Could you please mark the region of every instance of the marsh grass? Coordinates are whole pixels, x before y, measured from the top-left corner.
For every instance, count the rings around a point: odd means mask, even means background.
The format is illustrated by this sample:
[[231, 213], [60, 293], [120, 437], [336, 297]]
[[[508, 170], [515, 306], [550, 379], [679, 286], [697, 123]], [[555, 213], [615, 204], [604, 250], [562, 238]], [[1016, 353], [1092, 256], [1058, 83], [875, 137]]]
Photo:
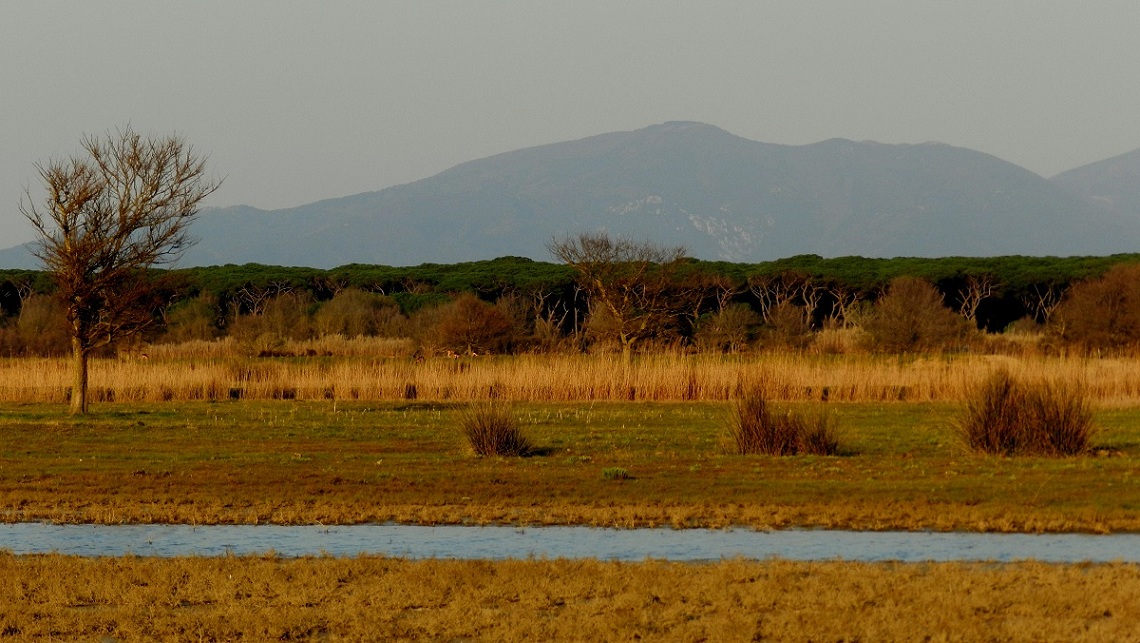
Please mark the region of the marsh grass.
[[[964, 454], [950, 426], [962, 409], [952, 404], [828, 404], [828, 413], [842, 429], [844, 457], [752, 458], [725, 453], [723, 418], [732, 411], [730, 403], [682, 402], [512, 403], [515, 414], [530, 437], [553, 457], [531, 458], [471, 457], [458, 429], [468, 404], [455, 402], [242, 401], [106, 405], [83, 418], [66, 418], [58, 405], [0, 405], [0, 520], [79, 523], [304, 524], [406, 523], [705, 527], [907, 529], [1023, 532], [1140, 531], [1140, 485], [1131, 484], [1140, 450], [1140, 409], [1098, 410], [1108, 452], [1085, 458], [975, 458]], [[602, 469], [622, 467], [636, 474], [637, 484], [602, 483]], [[811, 412], [818, 402], [780, 403], [793, 412]]]
[[761, 389], [757, 389], [736, 403], [735, 412], [729, 424], [729, 431], [735, 445], [736, 453], [744, 455], [756, 454], [782, 456], [803, 455], [836, 455], [839, 451], [839, 441], [833, 424], [824, 413], [810, 417], [789, 410], [773, 411]]
[[982, 383], [973, 397], [969, 400], [963, 417], [958, 424], [960, 436], [971, 449], [985, 453], [1008, 456], [1023, 455], [1067, 456], [1084, 454], [1090, 451], [1096, 430], [1088, 399], [1081, 385], [1068, 382], [1042, 381], [1031, 383], [1017, 379], [1004, 370], [998, 370]]
[[[769, 400], [783, 402], [964, 402], [995, 368], [1004, 368], [1016, 377], [1031, 380], [1046, 377], [1085, 383], [1087, 396], [1100, 405], [1140, 405], [1138, 359], [1108, 358], [1007, 357], [970, 355], [931, 358], [872, 355], [824, 355], [781, 353], [741, 356], [714, 356], [667, 354], [637, 356], [630, 360], [610, 355], [525, 355], [451, 359], [430, 357], [423, 361], [388, 355], [380, 345], [371, 356], [358, 355], [264, 358], [218, 355], [207, 350], [212, 344], [204, 341], [200, 349], [183, 356], [175, 352], [125, 359], [98, 359], [91, 362], [91, 388], [116, 403], [281, 399], [387, 401], [410, 399], [426, 401], [478, 401], [494, 396], [500, 400], [542, 402], [601, 401], [727, 401], [739, 399], [763, 380]], [[67, 359], [0, 358], [0, 402], [66, 402], [70, 376]]]
[[533, 454], [536, 450], [534, 446], [521, 430], [509, 404], [492, 401], [471, 404], [462, 416], [462, 431], [475, 453], [482, 456], [525, 456]]
[[1140, 568], [1135, 564], [1053, 565], [1034, 562], [895, 564], [729, 560], [702, 564], [655, 561], [623, 562], [590, 560], [416, 561], [369, 556], [353, 557], [87, 558], [51, 555], [17, 556], [0, 552], [0, 615], [4, 640], [573, 640], [984, 641], [1133, 641], [1140, 618]]

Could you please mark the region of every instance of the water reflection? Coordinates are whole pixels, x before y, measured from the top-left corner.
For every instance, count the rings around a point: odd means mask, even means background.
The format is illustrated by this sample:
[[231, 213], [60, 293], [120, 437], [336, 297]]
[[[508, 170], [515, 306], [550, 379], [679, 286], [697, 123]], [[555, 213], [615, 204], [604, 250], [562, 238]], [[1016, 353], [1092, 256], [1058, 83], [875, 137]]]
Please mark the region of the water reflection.
[[1009, 561], [1027, 559], [1055, 562], [1140, 562], [1140, 534], [1101, 536], [1077, 534], [1046, 535], [886, 532], [798, 531], [759, 532], [748, 530], [599, 529], [584, 527], [544, 527], [536, 528], [449, 526], [361, 525], [329, 527], [309, 526], [61, 525], [24, 523], [0, 525], [0, 548], [19, 554], [56, 552], [84, 556], [207, 556], [260, 554], [270, 552], [289, 557], [312, 555], [352, 556], [364, 553], [412, 558], [502, 559], [513, 558], [592, 558], [616, 560], [668, 559], [682, 562], [741, 557], [756, 559], [775, 557], [796, 560], [907, 561]]

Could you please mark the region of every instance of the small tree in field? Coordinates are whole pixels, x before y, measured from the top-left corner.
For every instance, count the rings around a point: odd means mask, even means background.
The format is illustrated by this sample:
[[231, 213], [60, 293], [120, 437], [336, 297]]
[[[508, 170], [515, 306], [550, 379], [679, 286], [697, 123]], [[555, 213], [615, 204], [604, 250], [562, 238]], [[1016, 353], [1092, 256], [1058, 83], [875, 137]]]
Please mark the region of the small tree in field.
[[74, 362], [70, 412], [77, 415], [87, 412], [88, 358], [93, 350], [141, 331], [155, 322], [156, 290], [149, 268], [174, 262], [193, 242], [186, 229], [196, 216], [200, 202], [219, 186], [205, 179], [205, 161], [180, 138], [146, 139], [127, 128], [105, 138], [85, 137], [82, 142], [83, 153], [66, 160], [36, 166], [47, 193], [41, 208], [34, 204], [29, 190], [19, 207], [38, 232], [40, 238], [34, 252], [57, 285], [57, 295], [65, 308]]
[[891, 281], [885, 295], [876, 303], [874, 314], [865, 325], [875, 348], [888, 352], [904, 353], [942, 349], [962, 340], [967, 335], [968, 325], [963, 318], [944, 306], [942, 295], [932, 284], [920, 278], [912, 277], [899, 277]]
[[591, 310], [601, 308], [612, 323], [608, 327], [619, 342], [624, 355], [629, 357], [638, 342], [661, 334], [689, 309], [694, 291], [678, 283], [677, 274], [686, 254], [683, 248], [663, 248], [651, 244], [611, 238], [607, 233], [586, 233], [550, 242], [548, 249], [554, 257], [576, 270], [579, 284], [589, 294]]

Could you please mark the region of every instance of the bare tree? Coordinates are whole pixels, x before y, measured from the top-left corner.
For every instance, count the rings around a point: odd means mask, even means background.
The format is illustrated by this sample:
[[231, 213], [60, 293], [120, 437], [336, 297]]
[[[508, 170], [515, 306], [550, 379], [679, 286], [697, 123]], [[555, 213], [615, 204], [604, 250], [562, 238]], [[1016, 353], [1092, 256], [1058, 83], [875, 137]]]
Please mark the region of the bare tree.
[[794, 271], [785, 271], [775, 274], [752, 275], [748, 279], [748, 286], [752, 293], [756, 297], [759, 304], [761, 315], [766, 322], [770, 321], [770, 314], [777, 308], [790, 303], [800, 297], [807, 285], [811, 283], [810, 276]]
[[578, 271], [579, 282], [589, 295], [591, 307], [600, 306], [612, 317], [616, 334], [624, 355], [629, 356], [638, 342], [661, 333], [676, 321], [689, 302], [680, 300], [675, 277], [678, 268], [685, 255], [683, 248], [662, 248], [649, 243], [638, 243], [622, 239], [614, 239], [605, 233], [582, 233], [575, 237], [552, 241], [547, 247], [552, 255]]
[[195, 241], [186, 230], [197, 214], [200, 202], [220, 185], [205, 178], [205, 160], [178, 136], [156, 139], [143, 138], [128, 128], [102, 138], [89, 136], [82, 140], [83, 153], [66, 160], [35, 166], [47, 192], [42, 207], [35, 206], [29, 190], [19, 208], [41, 236], [34, 251], [54, 281], [66, 312], [74, 361], [71, 414], [87, 412], [88, 358], [93, 350], [143, 330], [155, 321], [155, 287], [149, 268], [174, 262]]
[[35, 294], [34, 281], [34, 277], [30, 275], [12, 281], [21, 304], [26, 301]]
[[695, 328], [706, 313], [718, 314], [723, 312], [729, 305], [733, 297], [743, 291], [743, 286], [726, 275], [716, 273], [706, 269], [699, 269], [684, 277], [679, 285], [685, 291], [681, 293], [689, 302], [690, 308], [685, 314], [691, 326]]
[[1051, 320], [1054, 313], [1064, 300], [1068, 286], [1050, 281], [1051, 282], [1033, 284], [1022, 295], [1022, 302], [1028, 311], [1038, 323], [1048, 324]]
[[856, 288], [839, 282], [834, 282], [826, 288], [833, 301], [828, 324], [839, 325], [843, 328], [847, 328], [852, 321], [851, 314], [857, 304], [862, 300], [864, 295]]
[[816, 283], [810, 279], [806, 280], [801, 288], [801, 298], [803, 302], [803, 308], [809, 327], [815, 324], [815, 316], [820, 307], [824, 297], [828, 292], [825, 287]]
[[275, 299], [293, 293], [294, 287], [286, 281], [272, 281], [262, 285], [247, 284], [235, 292], [233, 297], [237, 304], [236, 314], [245, 313], [252, 316], [259, 316], [263, 314], [267, 306]]
[[990, 273], [966, 275], [964, 284], [957, 292], [957, 298], [959, 305], [959, 313], [975, 327], [977, 326], [977, 312], [981, 302], [986, 299], [995, 296], [1000, 286], [997, 279]]

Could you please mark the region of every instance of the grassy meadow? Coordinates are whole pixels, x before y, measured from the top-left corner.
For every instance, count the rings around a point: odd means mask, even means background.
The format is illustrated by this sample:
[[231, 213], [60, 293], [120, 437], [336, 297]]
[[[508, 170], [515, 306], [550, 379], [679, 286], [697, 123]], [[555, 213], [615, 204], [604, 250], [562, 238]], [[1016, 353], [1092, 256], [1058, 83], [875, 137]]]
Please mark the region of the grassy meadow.
[[[956, 430], [963, 404], [948, 402], [782, 402], [781, 409], [826, 414], [840, 432], [840, 456], [736, 456], [727, 430], [732, 402], [610, 401], [512, 402], [509, 409], [538, 452], [525, 458], [475, 457], [460, 428], [468, 401], [238, 400], [187, 402], [103, 403], [90, 416], [67, 417], [59, 404], [6, 402], [0, 407], [0, 510], [7, 521], [337, 524], [361, 522], [571, 524], [629, 527], [638, 526], [786, 528], [796, 526], [833, 528], [1107, 532], [1140, 530], [1140, 483], [1133, 464], [1140, 451], [1140, 408], [1108, 404], [1096, 410], [1095, 452], [1082, 457], [993, 457], [968, 452]], [[628, 479], [606, 479], [605, 470], [625, 469]]]
[[[837, 355], [594, 357], [572, 356], [429, 359], [356, 355], [253, 359], [211, 353], [204, 347], [92, 363], [93, 413], [78, 417], [66, 416], [67, 361], [29, 358], [0, 361], [0, 518], [6, 521], [339, 524], [370, 522], [693, 527], [908, 529], [1022, 532], [1140, 532], [1140, 391], [1135, 360], [995, 357], [913, 358]], [[954, 564], [728, 561], [707, 564], [583, 561], [410, 561], [368, 556], [348, 559], [253, 557], [153, 559], [0, 555], [0, 635], [18, 640], [93, 638], [108, 640], [360, 639], [463, 638], [504, 640], [641, 638], [683, 640], [1125, 640], [1135, 638], [1140, 575], [1136, 565]], [[969, 393], [998, 368], [1026, 379], [1080, 383], [1091, 403], [1097, 428], [1092, 452], [1078, 457], [996, 457], [968, 451], [958, 429]], [[783, 457], [735, 454], [728, 428], [736, 399], [759, 386], [781, 411], [826, 415], [840, 433], [840, 455]], [[474, 402], [505, 404], [536, 451], [527, 457], [477, 457], [463, 435], [463, 418]]]

